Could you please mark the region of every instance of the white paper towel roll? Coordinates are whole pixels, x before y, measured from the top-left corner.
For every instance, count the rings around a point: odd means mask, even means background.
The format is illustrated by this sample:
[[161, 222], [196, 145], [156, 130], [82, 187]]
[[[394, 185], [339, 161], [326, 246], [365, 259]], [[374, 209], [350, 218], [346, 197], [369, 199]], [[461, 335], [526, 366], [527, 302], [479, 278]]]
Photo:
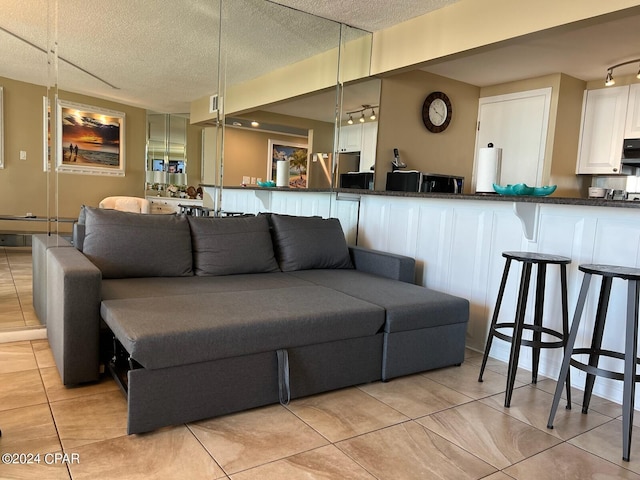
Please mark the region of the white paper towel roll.
[[290, 165], [290, 160], [280, 160], [282, 161], [277, 161], [276, 166], [277, 172], [276, 187], [289, 187]]
[[495, 193], [493, 186], [494, 183], [499, 183], [500, 175], [502, 148], [486, 147], [479, 149], [476, 176], [476, 193]]

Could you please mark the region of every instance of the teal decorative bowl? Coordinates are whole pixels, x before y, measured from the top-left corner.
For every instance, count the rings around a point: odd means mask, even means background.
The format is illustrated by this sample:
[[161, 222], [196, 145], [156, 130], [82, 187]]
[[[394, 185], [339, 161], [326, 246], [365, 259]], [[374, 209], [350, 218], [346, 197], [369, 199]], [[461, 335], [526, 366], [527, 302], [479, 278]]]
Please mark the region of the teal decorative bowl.
[[276, 182], [270, 181], [258, 181], [257, 184], [258, 186], [263, 187], [271, 188], [276, 186]]
[[541, 196], [551, 195], [556, 189], [557, 185], [538, 187], [530, 187], [523, 183], [518, 184], [502, 186], [493, 183], [493, 187], [496, 192], [501, 195], [512, 196], [522, 196], [526, 195]]

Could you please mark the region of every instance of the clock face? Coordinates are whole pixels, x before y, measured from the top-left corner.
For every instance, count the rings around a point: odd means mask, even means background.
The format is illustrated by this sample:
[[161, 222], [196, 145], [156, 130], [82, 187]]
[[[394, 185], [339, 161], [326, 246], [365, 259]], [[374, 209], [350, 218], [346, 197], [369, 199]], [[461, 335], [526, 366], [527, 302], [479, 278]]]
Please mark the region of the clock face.
[[426, 128], [433, 133], [439, 133], [443, 131], [448, 127], [452, 117], [452, 108], [451, 103], [447, 95], [441, 92], [433, 92], [428, 95], [423, 104], [422, 117]]
[[440, 126], [446, 121], [447, 115], [447, 107], [445, 103], [442, 99], [438, 98], [433, 101], [429, 107], [429, 118], [431, 122], [436, 126]]

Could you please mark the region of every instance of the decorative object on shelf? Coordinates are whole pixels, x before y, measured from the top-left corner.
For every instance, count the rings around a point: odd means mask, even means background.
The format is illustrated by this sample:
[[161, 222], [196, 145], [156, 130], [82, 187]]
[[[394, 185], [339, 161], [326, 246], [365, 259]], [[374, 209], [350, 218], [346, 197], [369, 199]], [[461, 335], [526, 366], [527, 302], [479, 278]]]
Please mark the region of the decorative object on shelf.
[[[613, 70], [616, 68], [627, 65], [635, 63], [640, 63], [640, 58], [620, 63], [612, 66], [607, 69], [607, 73], [605, 81], [605, 86], [611, 86], [615, 85], [615, 81], [613, 77]], [[636, 78], [640, 79], [640, 65]]]
[[448, 96], [442, 92], [437, 91], [429, 94], [424, 101], [422, 111], [422, 118], [426, 128], [433, 133], [439, 133], [444, 131], [449, 126], [452, 116], [452, 106]]
[[369, 120], [374, 121], [377, 119], [375, 109], [380, 107], [377, 105], [370, 105], [366, 104], [361, 106], [363, 107], [352, 111], [346, 112], [346, 115], [349, 117], [347, 122], [350, 126], [354, 123], [353, 116], [355, 114], [360, 114], [359, 121], [360, 123], [364, 123], [366, 121], [365, 114], [366, 110], [370, 110]]
[[61, 100], [57, 102], [57, 124], [56, 128], [58, 144], [56, 159], [56, 169], [60, 172], [100, 175], [121, 176], [125, 175], [124, 123], [125, 113]]
[[551, 194], [557, 189], [557, 185], [537, 187], [530, 187], [523, 183], [518, 184], [502, 186], [493, 183], [493, 188], [498, 194], [508, 196], [546, 196]]
[[276, 186], [276, 183], [270, 180], [268, 181], [258, 181], [257, 184], [258, 186], [268, 188], [272, 188]]
[[190, 199], [195, 199], [197, 195], [197, 191], [195, 187], [191, 186], [190, 186], [186, 188], [186, 192]]

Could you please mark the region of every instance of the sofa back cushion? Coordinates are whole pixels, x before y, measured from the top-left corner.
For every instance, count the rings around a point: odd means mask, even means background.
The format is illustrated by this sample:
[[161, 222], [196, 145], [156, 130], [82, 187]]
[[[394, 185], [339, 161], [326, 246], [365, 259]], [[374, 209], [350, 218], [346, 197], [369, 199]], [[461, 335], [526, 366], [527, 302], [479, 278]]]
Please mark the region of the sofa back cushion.
[[286, 272], [299, 270], [320, 269], [353, 268], [343, 231], [338, 219], [334, 218], [325, 219], [318, 217], [302, 217], [272, 214], [270, 218], [273, 229], [274, 246], [276, 257], [282, 271]]
[[198, 217], [189, 216], [188, 221], [191, 229], [194, 271], [196, 275], [211, 276], [250, 273], [262, 273], [280, 271], [275, 257], [267, 219], [263, 216], [218, 218]]
[[123, 212], [114, 210], [85, 207], [85, 233], [83, 252], [101, 271], [104, 278], [157, 277], [193, 276], [191, 241], [189, 226], [186, 218], [181, 215], [151, 215]]

